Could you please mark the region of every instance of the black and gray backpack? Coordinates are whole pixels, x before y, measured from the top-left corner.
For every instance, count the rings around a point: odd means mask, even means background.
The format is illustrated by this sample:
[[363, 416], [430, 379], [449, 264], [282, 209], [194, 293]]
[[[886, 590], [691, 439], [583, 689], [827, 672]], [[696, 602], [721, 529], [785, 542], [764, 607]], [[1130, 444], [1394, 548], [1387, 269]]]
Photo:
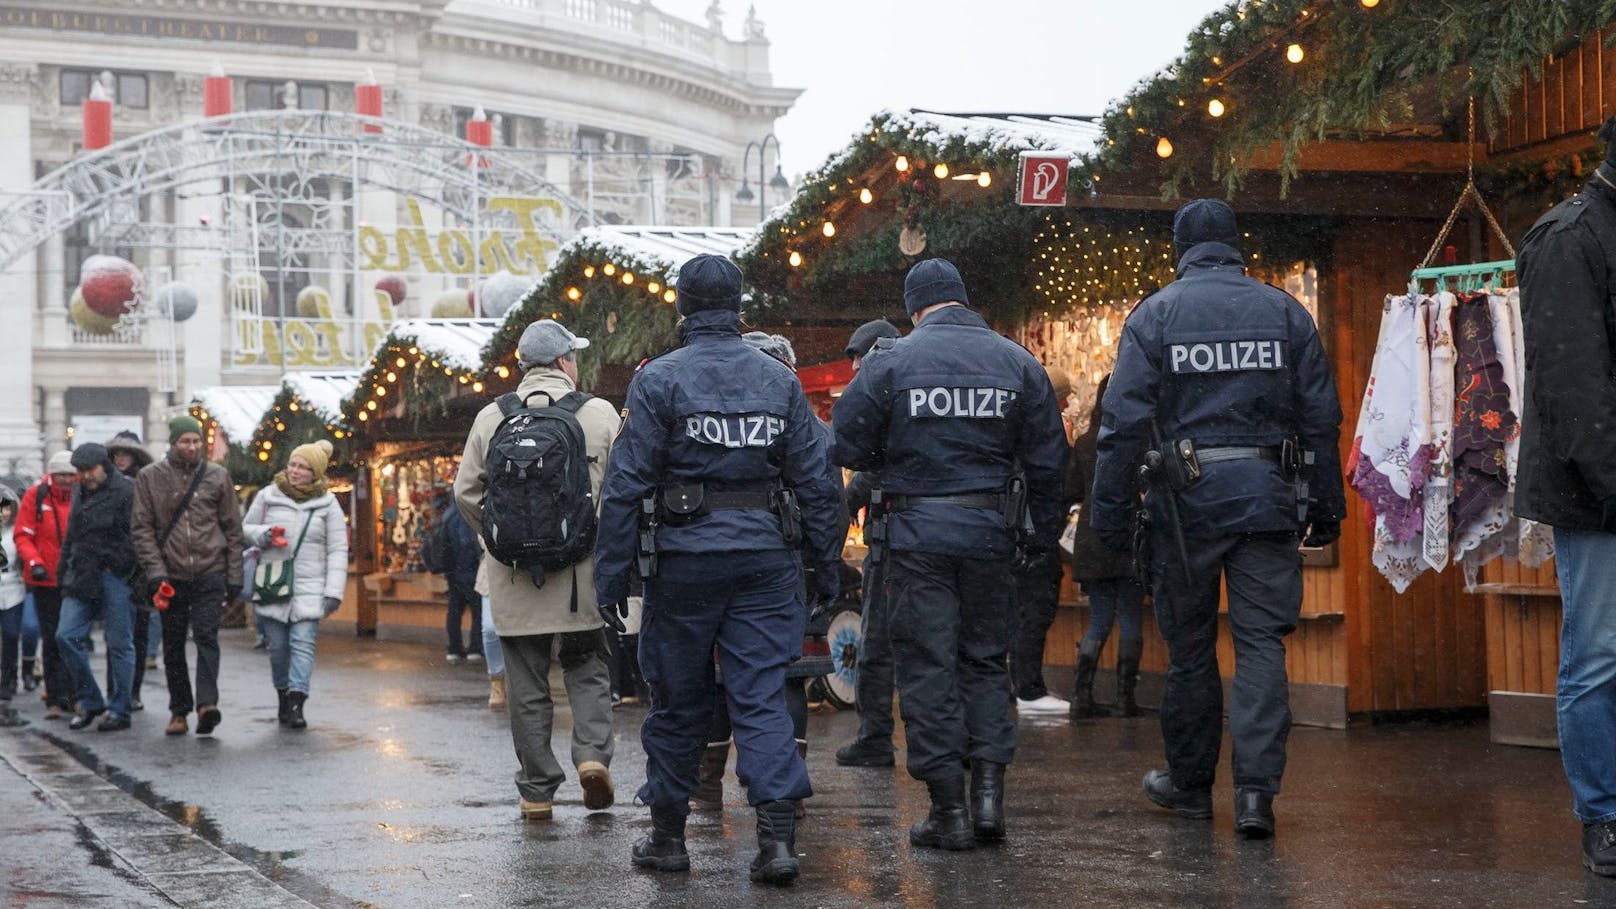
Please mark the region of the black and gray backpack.
[[590, 556], [596, 539], [597, 518], [584, 433], [575, 413], [591, 396], [571, 391], [547, 405], [535, 407], [513, 392], [496, 399], [503, 417], [491, 437], [487, 448], [486, 489], [481, 505], [483, 539], [490, 555], [501, 564], [529, 572], [536, 586], [543, 586], [546, 571], [571, 566]]

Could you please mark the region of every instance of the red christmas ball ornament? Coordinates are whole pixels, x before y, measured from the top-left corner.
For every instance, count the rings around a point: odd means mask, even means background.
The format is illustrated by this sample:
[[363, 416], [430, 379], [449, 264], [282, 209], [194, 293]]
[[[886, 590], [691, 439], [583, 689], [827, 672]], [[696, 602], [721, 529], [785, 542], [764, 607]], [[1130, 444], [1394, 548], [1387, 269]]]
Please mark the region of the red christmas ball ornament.
[[389, 274], [378, 280], [375, 286], [377, 290], [387, 293], [391, 299], [393, 306], [400, 306], [407, 297], [408, 291], [407, 283], [404, 277], [396, 274]]
[[143, 291], [143, 278], [138, 268], [127, 260], [115, 256], [95, 255], [86, 260], [81, 270], [80, 291], [87, 306], [97, 314], [110, 319], [117, 319], [133, 308]]

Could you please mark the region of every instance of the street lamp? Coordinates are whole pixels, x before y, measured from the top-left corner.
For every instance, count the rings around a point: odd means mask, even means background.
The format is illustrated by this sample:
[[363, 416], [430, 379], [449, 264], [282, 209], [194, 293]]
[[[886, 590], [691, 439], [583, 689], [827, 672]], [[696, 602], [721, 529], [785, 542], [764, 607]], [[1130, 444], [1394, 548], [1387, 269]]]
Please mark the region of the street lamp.
[[[745, 175], [748, 168], [752, 151], [756, 148], [759, 158], [759, 190], [757, 196], [760, 212], [760, 224], [766, 217], [766, 198], [765, 185], [784, 192], [790, 188], [790, 182], [783, 174], [780, 163], [780, 144], [778, 138], [771, 132], [759, 142], [748, 142], [743, 157], [743, 185], [736, 193], [735, 200], [742, 203], [749, 203], [754, 199], [754, 194]], [[773, 141], [776, 152], [776, 172], [765, 184], [766, 166], [766, 149], [769, 141]]]

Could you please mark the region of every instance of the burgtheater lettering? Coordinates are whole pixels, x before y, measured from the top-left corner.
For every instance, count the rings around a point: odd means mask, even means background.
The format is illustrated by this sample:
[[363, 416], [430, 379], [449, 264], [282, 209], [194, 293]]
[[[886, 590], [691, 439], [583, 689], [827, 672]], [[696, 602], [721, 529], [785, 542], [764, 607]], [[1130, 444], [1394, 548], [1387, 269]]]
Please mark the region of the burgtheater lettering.
[[691, 415], [686, 418], [686, 429], [687, 437], [699, 443], [730, 448], [764, 448], [772, 445], [785, 428], [785, 420], [780, 417], [764, 414], [746, 414], [738, 415], [705, 413]]
[[1195, 343], [1179, 343], [1169, 345], [1170, 370], [1175, 374], [1207, 373], [1258, 370], [1277, 370], [1285, 368], [1283, 341], [1277, 340], [1230, 340]]
[[397, 227], [391, 236], [378, 227], [361, 225], [357, 233], [359, 269], [398, 272], [418, 271], [464, 275], [473, 273], [490, 274], [503, 269], [517, 275], [541, 274], [548, 269], [548, 257], [559, 245], [541, 231], [535, 216], [546, 211], [558, 219], [564, 214], [560, 201], [551, 198], [495, 197], [488, 199], [484, 209], [492, 216], [507, 212], [515, 222], [517, 236], [509, 238], [502, 228], [484, 228], [475, 232], [460, 227], [428, 233], [417, 199], [406, 200], [410, 224]]
[[149, 38], [349, 50], [358, 49], [358, 32], [353, 30], [253, 24], [224, 20], [188, 19], [129, 14], [70, 11], [37, 7], [0, 5], [0, 26]]
[[1009, 406], [1016, 400], [1017, 393], [1011, 390], [994, 388], [932, 387], [908, 389], [907, 394], [909, 418], [935, 417], [944, 418], [998, 419], [1006, 417]]

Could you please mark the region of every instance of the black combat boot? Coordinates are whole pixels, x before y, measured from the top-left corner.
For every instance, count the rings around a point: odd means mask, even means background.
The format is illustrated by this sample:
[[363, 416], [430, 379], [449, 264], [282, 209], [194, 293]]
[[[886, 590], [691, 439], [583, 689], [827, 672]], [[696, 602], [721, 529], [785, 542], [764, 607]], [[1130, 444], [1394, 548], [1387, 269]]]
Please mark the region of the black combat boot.
[[732, 742], [726, 741], [707, 745], [700, 758], [698, 769], [698, 787], [689, 800], [690, 808], [696, 811], [721, 811], [723, 807], [723, 778]]
[[1249, 839], [1267, 839], [1275, 834], [1275, 818], [1272, 810], [1273, 794], [1269, 792], [1242, 788], [1237, 788], [1235, 795], [1235, 828], [1238, 834]]
[[975, 838], [966, 806], [964, 775], [926, 781], [931, 800], [930, 810], [926, 818], [912, 826], [910, 833], [910, 844], [921, 847], [960, 851], [975, 848]]
[[1003, 804], [1004, 796], [1004, 764], [980, 760], [973, 761], [970, 794], [970, 803], [975, 839], [979, 842], [997, 842], [1004, 839], [1005, 834]]
[[1097, 653], [1090, 653], [1080, 645], [1076, 670], [1074, 692], [1070, 703], [1069, 714], [1072, 719], [1090, 718], [1099, 715], [1093, 700], [1093, 684], [1097, 666]]
[[304, 715], [304, 705], [307, 699], [307, 694], [299, 691], [289, 691], [287, 695], [287, 727], [294, 729], [304, 729], [307, 725]]
[[1111, 717], [1136, 717], [1140, 715], [1135, 693], [1138, 676], [1138, 670], [1143, 644], [1142, 639], [1137, 641], [1120, 641], [1117, 665], [1117, 699], [1110, 712]]
[[1596, 874], [1607, 877], [1616, 876], [1616, 821], [1584, 824], [1582, 840], [1584, 866]]
[[686, 815], [679, 806], [667, 805], [651, 805], [652, 832], [637, 842], [632, 849], [632, 861], [635, 866], [660, 871], [670, 872], [689, 871], [690, 864], [684, 836]]
[[280, 725], [287, 725], [290, 720], [289, 694], [288, 689], [282, 688], [277, 688], [278, 705], [277, 720]]
[[759, 850], [751, 865], [750, 877], [753, 882], [785, 887], [792, 884], [799, 874], [799, 865], [794, 849], [795, 806], [791, 800], [774, 800], [757, 805], [757, 833]]
[[1211, 795], [1210, 788], [1181, 790], [1173, 782], [1169, 771], [1151, 770], [1146, 773], [1142, 782], [1143, 791], [1151, 801], [1159, 806], [1173, 811], [1184, 817], [1194, 819], [1210, 819], [1212, 815]]

